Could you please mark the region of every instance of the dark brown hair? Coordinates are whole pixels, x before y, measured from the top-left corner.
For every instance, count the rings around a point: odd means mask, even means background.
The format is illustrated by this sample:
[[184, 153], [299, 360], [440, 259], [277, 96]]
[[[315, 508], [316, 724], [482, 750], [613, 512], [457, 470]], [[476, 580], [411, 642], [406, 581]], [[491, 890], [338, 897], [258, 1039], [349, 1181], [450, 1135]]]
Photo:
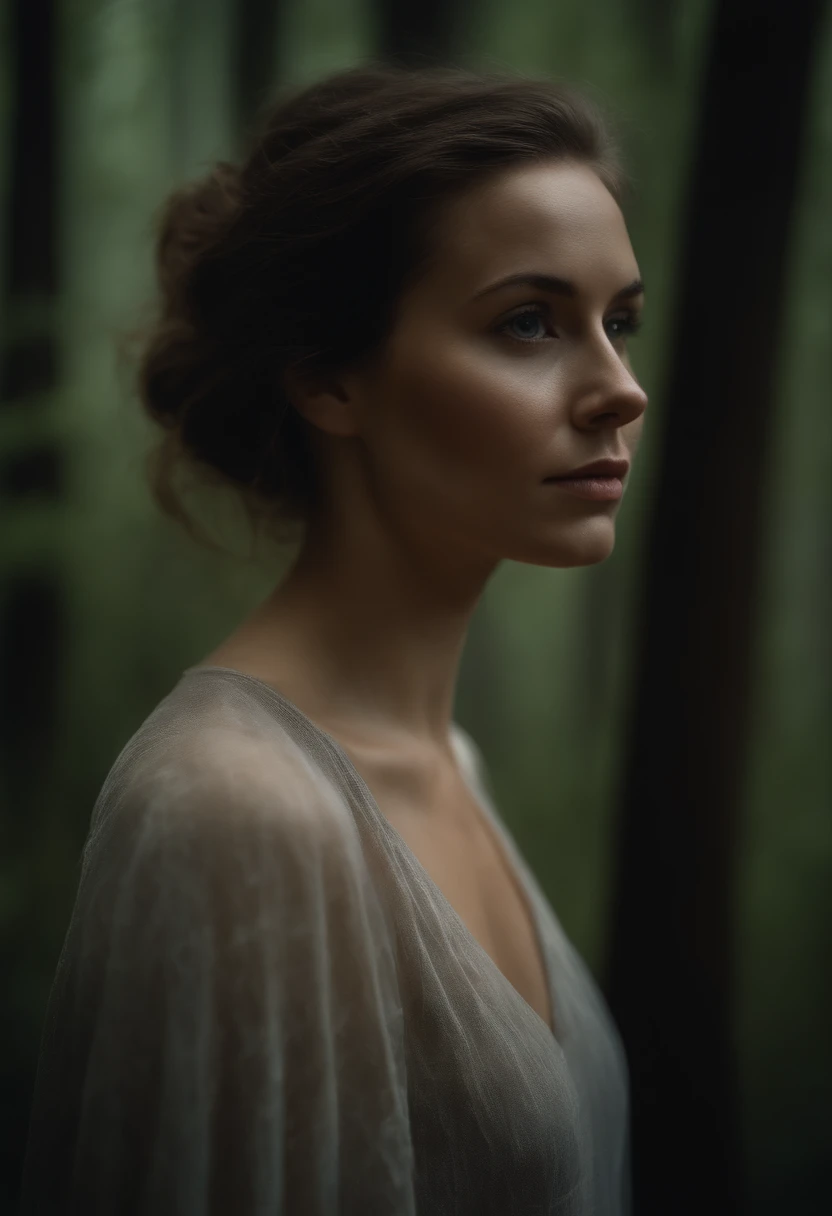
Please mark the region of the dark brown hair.
[[292, 366], [323, 373], [356, 366], [382, 348], [395, 323], [397, 300], [429, 267], [443, 204], [490, 175], [525, 162], [555, 159], [589, 163], [619, 203], [628, 183], [600, 106], [562, 83], [502, 73], [443, 67], [410, 68], [369, 61], [277, 99], [264, 110], [242, 164], [219, 162], [207, 176], [172, 193], [160, 214], [156, 250], [161, 309], [143, 340], [137, 379], [143, 408], [165, 431], [146, 459], [153, 499], [195, 538], [212, 543], [196, 526], [176, 486], [176, 473], [186, 467], [202, 481], [232, 485], [239, 493], [250, 522], [281, 541], [294, 536], [314, 510], [319, 489], [304, 421], [282, 391], [283, 374]]

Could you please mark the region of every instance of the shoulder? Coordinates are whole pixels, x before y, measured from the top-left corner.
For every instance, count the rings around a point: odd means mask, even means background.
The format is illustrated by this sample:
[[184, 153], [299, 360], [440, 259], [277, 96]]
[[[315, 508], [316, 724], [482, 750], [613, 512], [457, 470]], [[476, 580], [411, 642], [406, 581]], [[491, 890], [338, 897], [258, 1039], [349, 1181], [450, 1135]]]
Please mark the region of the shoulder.
[[308, 854], [334, 847], [354, 856], [359, 844], [357, 828], [344, 792], [318, 762], [315, 753], [295, 740], [277, 719], [238, 690], [200, 690], [196, 701], [192, 689], [177, 689], [157, 706], [121, 751], [104, 782], [93, 811], [86, 851], [90, 852], [103, 837], [124, 833], [158, 841], [197, 837], [231, 849], [244, 841], [262, 848], [280, 847]]
[[151, 717], [122, 750], [98, 797], [82, 858], [68, 957], [90, 963], [94, 983], [107, 959], [119, 973], [157, 967], [170, 977], [204, 976], [215, 954], [234, 973], [274, 975], [292, 959], [302, 971], [317, 958], [325, 969], [327, 943], [342, 942], [341, 958], [354, 959], [360, 951], [390, 960], [394, 946], [384, 903], [347, 796], [280, 724], [214, 705], [209, 712], [184, 715], [179, 704]]
[[376, 881], [369, 866], [361, 835], [345, 792], [279, 724], [215, 706], [208, 711], [182, 716], [180, 706], [155, 717], [127, 743], [98, 796], [83, 853], [76, 910], [77, 932], [89, 941], [114, 932], [124, 932], [136, 951], [174, 926], [197, 950], [201, 941], [214, 940], [217, 950], [250, 941], [255, 951], [265, 928], [275, 944], [297, 936], [308, 942], [327, 924], [332, 932], [386, 944], [388, 933]]

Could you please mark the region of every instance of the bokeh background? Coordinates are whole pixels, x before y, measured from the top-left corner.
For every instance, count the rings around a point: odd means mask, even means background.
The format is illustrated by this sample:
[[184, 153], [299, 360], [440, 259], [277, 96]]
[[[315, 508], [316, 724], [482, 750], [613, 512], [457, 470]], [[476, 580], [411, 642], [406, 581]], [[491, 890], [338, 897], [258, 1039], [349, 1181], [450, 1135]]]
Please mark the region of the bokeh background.
[[14, 1211], [44, 1009], [78, 881], [81, 849], [94, 799], [119, 749], [189, 664], [200, 661], [275, 582], [290, 553], [251, 556], [234, 502], [206, 502], [227, 555], [197, 548], [151, 507], [141, 462], [153, 435], [141, 418], [117, 344], [152, 301], [151, 223], [168, 189], [238, 151], [261, 103], [279, 90], [374, 56], [563, 77], [587, 91], [612, 113], [636, 187], [625, 212], [647, 291], [645, 326], [630, 351], [651, 401], [645, 437], [620, 515], [615, 554], [598, 568], [552, 571], [507, 562], [493, 578], [473, 620], [460, 678], [456, 716], [481, 745], [498, 805], [568, 931], [608, 993], [632, 1059], [637, 1213], [827, 1212], [832, 1141], [832, 830], [830, 606], [832, 602], [832, 20], [822, 0], [776, 5], [766, 0], [441, 0], [7, 0], [0, 8], [0, 934], [0, 1211]]

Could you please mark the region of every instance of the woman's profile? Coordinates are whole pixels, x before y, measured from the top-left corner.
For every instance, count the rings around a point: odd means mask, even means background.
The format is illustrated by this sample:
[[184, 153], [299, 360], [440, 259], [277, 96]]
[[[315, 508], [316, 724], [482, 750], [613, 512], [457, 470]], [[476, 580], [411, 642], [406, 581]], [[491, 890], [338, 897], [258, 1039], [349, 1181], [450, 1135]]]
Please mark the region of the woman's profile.
[[449, 68], [409, 69], [367, 62], [273, 102], [239, 165], [223, 162], [166, 201], [158, 229], [159, 312], [138, 369], [141, 402], [162, 430], [151, 468], [156, 501], [191, 527], [174, 485], [185, 466], [236, 489], [254, 521], [299, 544], [296, 559], [271, 592], [216, 648], [187, 669], [115, 759], [93, 809], [74, 909], [50, 995], [31, 1119], [21, 1213], [162, 1216], [439, 1216], [618, 1216], [629, 1210], [627, 1076], [622, 1047], [602, 998], [495, 808], [479, 747], [452, 717], [467, 623], [502, 560], [566, 568], [603, 561], [612, 551], [624, 480], [637, 448], [647, 401], [628, 360], [627, 338], [638, 329], [644, 291], [620, 206], [627, 182], [605, 118], [589, 99], [559, 82]]

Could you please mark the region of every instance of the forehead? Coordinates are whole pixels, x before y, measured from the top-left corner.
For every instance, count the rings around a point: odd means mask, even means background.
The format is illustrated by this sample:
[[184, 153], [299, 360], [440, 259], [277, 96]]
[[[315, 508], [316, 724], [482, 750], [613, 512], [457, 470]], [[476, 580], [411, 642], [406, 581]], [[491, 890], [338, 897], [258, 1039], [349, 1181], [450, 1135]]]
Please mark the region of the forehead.
[[608, 293], [636, 276], [637, 267], [621, 209], [591, 167], [579, 164], [545, 163], [512, 168], [485, 182], [479, 183], [446, 205], [436, 233], [434, 266], [422, 285], [429, 294], [439, 292], [468, 297], [494, 279], [522, 270], [550, 273], [575, 280], [582, 291]]

